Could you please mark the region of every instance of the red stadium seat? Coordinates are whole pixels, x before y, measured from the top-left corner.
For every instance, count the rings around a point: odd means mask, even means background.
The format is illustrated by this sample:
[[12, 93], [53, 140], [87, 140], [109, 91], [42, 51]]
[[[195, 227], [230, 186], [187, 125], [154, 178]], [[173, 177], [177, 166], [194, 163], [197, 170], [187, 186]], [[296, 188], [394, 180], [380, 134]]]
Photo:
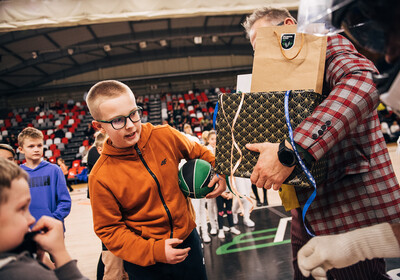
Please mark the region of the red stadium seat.
[[72, 168], [79, 168], [80, 166], [81, 160], [74, 160], [72, 163]]

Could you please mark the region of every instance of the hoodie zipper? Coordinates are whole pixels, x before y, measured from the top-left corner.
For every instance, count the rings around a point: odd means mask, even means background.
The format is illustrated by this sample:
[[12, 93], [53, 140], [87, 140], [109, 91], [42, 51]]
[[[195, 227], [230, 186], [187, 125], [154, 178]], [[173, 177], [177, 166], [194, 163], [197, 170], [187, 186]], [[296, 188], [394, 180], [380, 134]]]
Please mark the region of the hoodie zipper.
[[173, 238], [173, 226], [172, 217], [169, 209], [167, 205], [166, 204], [161, 191], [161, 187], [159, 182], [156, 176], [151, 170], [144, 159], [142, 154], [136, 143], [135, 148], [135, 149], [138, 154], [140, 158], [140, 159], [146, 168], [147, 170], [153, 178], [157, 185], [158, 189], [158, 193], [161, 200], [164, 208], [167, 214], [169, 219], [169, 223], [171, 232], [170, 234], [170, 238]]

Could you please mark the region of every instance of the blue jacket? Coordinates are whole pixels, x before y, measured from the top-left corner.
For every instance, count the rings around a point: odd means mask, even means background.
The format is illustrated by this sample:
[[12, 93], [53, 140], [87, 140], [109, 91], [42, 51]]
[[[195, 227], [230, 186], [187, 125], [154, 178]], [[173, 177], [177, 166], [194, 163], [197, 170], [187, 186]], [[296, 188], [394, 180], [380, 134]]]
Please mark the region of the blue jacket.
[[31, 203], [29, 209], [31, 213], [37, 221], [41, 216], [50, 216], [64, 222], [64, 218], [70, 213], [71, 207], [71, 199], [66, 184], [65, 177], [59, 166], [43, 160], [34, 170], [22, 164], [21, 168], [28, 172], [30, 178], [29, 182], [31, 197]]

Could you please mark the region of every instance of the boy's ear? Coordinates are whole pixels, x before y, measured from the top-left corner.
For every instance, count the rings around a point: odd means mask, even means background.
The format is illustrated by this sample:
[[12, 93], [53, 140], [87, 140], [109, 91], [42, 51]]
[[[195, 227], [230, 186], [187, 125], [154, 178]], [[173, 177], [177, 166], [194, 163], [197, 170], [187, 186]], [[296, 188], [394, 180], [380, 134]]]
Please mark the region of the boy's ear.
[[19, 146], [18, 149], [20, 152], [24, 154], [23, 147], [24, 146]]
[[92, 123], [92, 124], [96, 130], [98, 130], [103, 133], [107, 133], [106, 132], [103, 127], [102, 125], [103, 124], [97, 121], [93, 120]]

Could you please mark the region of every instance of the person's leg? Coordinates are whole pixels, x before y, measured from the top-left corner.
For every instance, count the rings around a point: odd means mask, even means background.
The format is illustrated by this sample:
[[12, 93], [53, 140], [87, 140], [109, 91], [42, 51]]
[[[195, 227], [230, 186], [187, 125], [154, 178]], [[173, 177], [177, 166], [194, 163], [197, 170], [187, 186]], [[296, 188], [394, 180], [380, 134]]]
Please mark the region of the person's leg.
[[225, 235], [223, 229], [224, 220], [223, 222], [223, 216], [225, 212], [224, 203], [224, 199], [220, 196], [219, 195], [216, 199], [217, 206], [218, 212], [218, 229], [219, 227], [218, 233], [218, 237], [222, 239], [226, 238], [225, 237]]
[[225, 199], [226, 211], [228, 220], [229, 228], [230, 232], [237, 235], [241, 233], [239, 230], [234, 227], [232, 215], [232, 199], [228, 200]]
[[206, 199], [202, 198], [204, 199], [198, 199], [200, 200], [199, 215], [199, 224], [200, 222], [202, 240], [207, 243], [212, 241], [209, 235], [208, 234], [207, 214], [206, 209]]
[[217, 206], [218, 212], [218, 228], [221, 230], [223, 227], [224, 222], [223, 220], [223, 216], [225, 213], [224, 203], [224, 199], [220, 196], [219, 195], [216, 199]]
[[173, 269], [173, 273], [172, 278], [175, 280], [184, 280], [188, 279], [193, 280], [206, 280], [207, 278], [205, 263], [201, 246], [200, 238], [195, 230], [176, 248], [185, 248], [190, 247], [191, 249], [186, 259], [182, 262], [175, 265], [172, 265]]
[[114, 254], [107, 250], [108, 251], [102, 251], [102, 260], [104, 264], [104, 275], [103, 280], [107, 280], [122, 279], [124, 274], [123, 261], [122, 259], [114, 255]]
[[310, 238], [304, 228], [302, 220], [301, 210], [302, 209], [299, 208], [291, 210], [292, 217], [291, 226], [291, 234], [292, 256], [292, 263], [294, 271], [294, 278], [292, 279], [299, 280], [303, 280], [307, 279], [310, 280], [314, 278], [310, 277], [304, 277], [299, 269], [297, 261], [297, 253], [300, 249]]
[[129, 262], [123, 261], [123, 266], [129, 277], [129, 280], [175, 280], [172, 275], [173, 271], [172, 269], [172, 265], [163, 263], [157, 263], [153, 265], [144, 267]]
[[200, 199], [191, 199], [191, 202], [193, 206], [194, 211], [196, 216], [195, 221], [197, 228], [198, 233], [200, 234], [200, 224], [201, 226], [200, 219]]
[[268, 205], [267, 192], [267, 191], [264, 187], [263, 190], [263, 206], [267, 206]]
[[214, 235], [217, 234], [218, 230], [217, 215], [217, 211], [216, 198], [211, 198], [213, 199], [207, 199], [208, 218], [209, 218], [211, 228], [210, 233], [210, 234]]
[[100, 253], [100, 254], [97, 267], [96, 279], [98, 280], [102, 280], [104, 275], [104, 264], [102, 260], [102, 253]]
[[256, 203], [257, 207], [258, 207], [262, 206], [259, 195], [258, 196], [258, 191], [256, 185], [252, 184], [251, 187], [254, 194], [256, 198]]

